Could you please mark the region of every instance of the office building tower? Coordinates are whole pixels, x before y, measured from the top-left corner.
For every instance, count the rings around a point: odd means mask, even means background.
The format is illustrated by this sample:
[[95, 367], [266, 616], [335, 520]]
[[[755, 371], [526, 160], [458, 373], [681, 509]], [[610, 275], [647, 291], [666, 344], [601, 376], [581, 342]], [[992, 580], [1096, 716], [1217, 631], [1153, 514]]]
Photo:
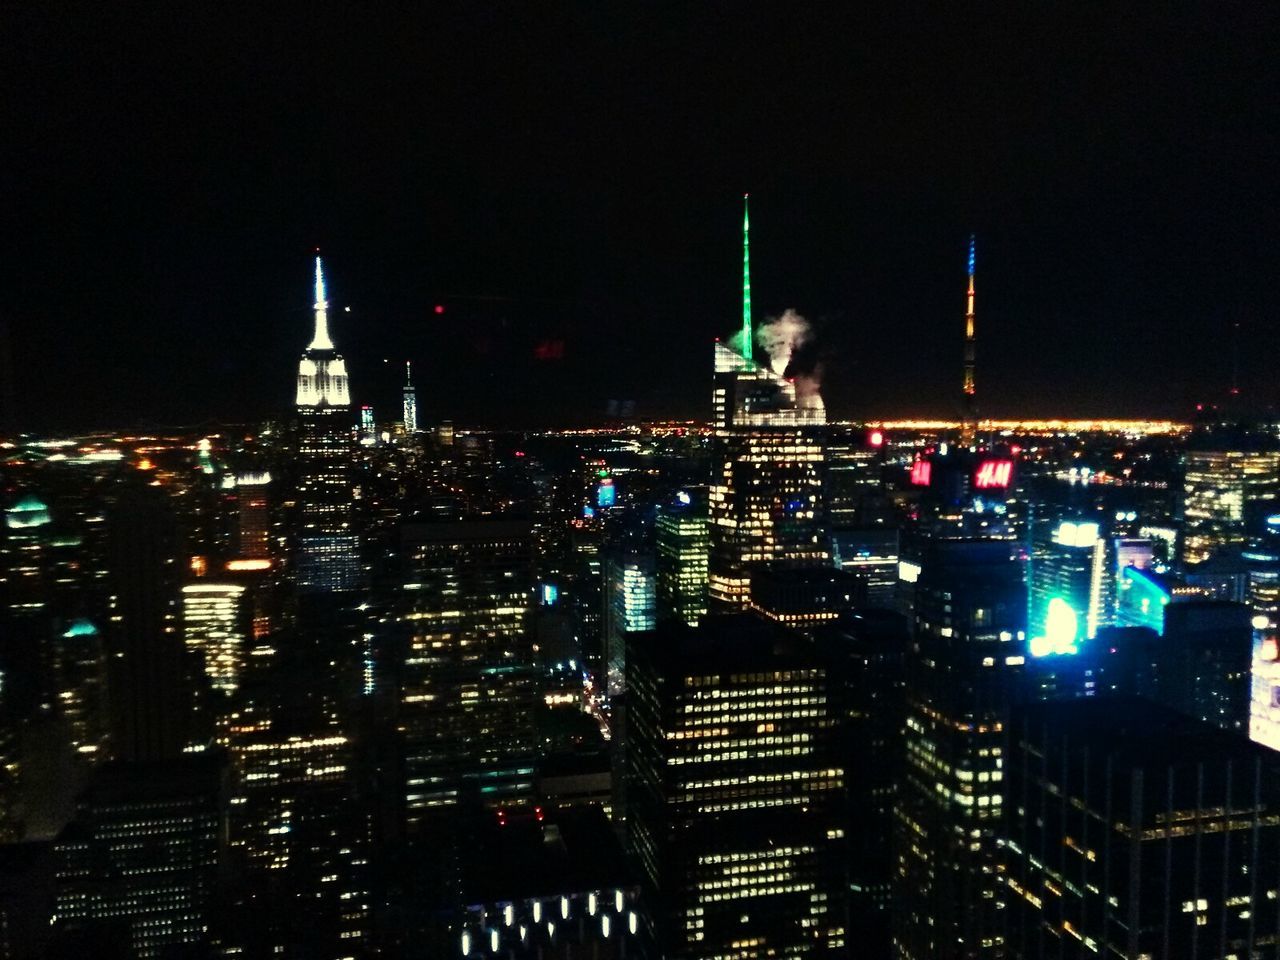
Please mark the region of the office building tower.
[[906, 764], [895, 814], [894, 945], [896, 956], [908, 960], [1003, 956], [1003, 895], [999, 882], [999, 825], [1004, 802], [1003, 771], [1004, 725], [1025, 661], [1026, 590], [1016, 542], [955, 540], [930, 543], [915, 580], [914, 639], [906, 661]]
[[678, 493], [675, 502], [659, 506], [655, 520], [657, 615], [659, 619], [677, 619], [695, 627], [706, 614], [708, 601], [708, 562], [709, 530], [705, 504], [695, 504], [692, 494]]
[[1208, 560], [1216, 551], [1245, 545], [1245, 508], [1252, 500], [1274, 498], [1280, 490], [1280, 452], [1236, 449], [1188, 449], [1185, 454], [1182, 508], [1183, 524], [1181, 558], [1184, 566]]
[[1004, 787], [1008, 827], [1004, 848], [1010, 954], [1017, 957], [1236, 958], [1274, 957], [1277, 949], [1277, 873], [1280, 865], [1280, 770], [1273, 752], [1147, 701], [1101, 699], [1033, 705], [1013, 719]]
[[72, 750], [85, 764], [95, 764], [107, 757], [109, 724], [106, 652], [101, 634], [93, 623], [82, 617], [69, 622], [55, 643], [55, 684], [56, 700], [67, 728]]
[[375, 422], [373, 406], [363, 404], [360, 409], [360, 442], [365, 445], [376, 443], [378, 436], [377, 426]]
[[108, 681], [112, 719], [111, 732], [113, 758], [128, 761], [162, 760], [179, 756], [194, 733], [192, 665], [184, 647], [180, 629], [180, 553], [176, 519], [163, 491], [151, 486], [129, 486], [120, 495], [108, 516], [108, 586], [110, 593], [110, 611], [107, 629]]
[[24, 719], [54, 706], [55, 639], [61, 628], [61, 618], [78, 608], [78, 590], [83, 582], [81, 540], [60, 531], [49, 506], [42, 497], [25, 493], [4, 510], [0, 534], [0, 669], [7, 696], [6, 710], [14, 719]]
[[300, 590], [306, 593], [329, 593], [350, 591], [359, 588], [362, 573], [357, 539], [352, 524], [352, 511], [350, 393], [345, 361], [336, 350], [328, 329], [326, 289], [320, 258], [315, 257], [315, 333], [300, 361], [297, 378], [296, 405], [299, 421], [295, 579]]
[[206, 752], [162, 761], [106, 764], [97, 770], [79, 803], [76, 816], [55, 840], [56, 896], [53, 939], [81, 936], [93, 940], [104, 955], [125, 946], [129, 956], [148, 958], [196, 954], [196, 948], [208, 949], [215, 894], [225, 835], [225, 801], [221, 755]]
[[843, 956], [847, 947], [844, 771], [836, 747], [836, 723], [827, 670], [803, 640], [753, 616], [708, 617], [696, 628], [672, 621], [648, 635], [635, 635], [628, 656], [627, 822], [630, 850], [641, 868], [661, 956], [700, 960], [718, 957]]
[[527, 522], [510, 520], [467, 520], [406, 525], [402, 533], [408, 650], [400, 667], [400, 732], [403, 742], [405, 815], [410, 829], [461, 805], [503, 806], [528, 801], [532, 793], [535, 749], [533, 714], [539, 695], [531, 623], [535, 603], [531, 527]]
[[272, 478], [268, 471], [242, 473], [236, 478], [238, 525], [238, 557], [244, 559], [269, 559], [272, 555], [272, 542], [269, 491]]
[[1165, 609], [1165, 624], [1159, 659], [1157, 686], [1159, 699], [1169, 707], [1228, 731], [1248, 731], [1250, 707], [1250, 676], [1253, 641], [1250, 610], [1243, 605], [1230, 602], [1189, 600], [1168, 605]]
[[889, 610], [871, 609], [853, 613], [815, 630], [815, 643], [831, 677], [831, 695], [843, 749], [840, 764], [847, 772], [847, 821], [849, 856], [849, 941], [862, 956], [891, 956], [891, 929], [894, 808], [897, 802], [903, 759], [902, 730], [905, 656], [911, 639], [906, 618]]
[[833, 564], [842, 571], [856, 575], [865, 584], [865, 605], [889, 609], [895, 607], [898, 577], [898, 563], [900, 558], [899, 531], [892, 528], [875, 527], [833, 529], [831, 535]]
[[607, 551], [604, 562], [605, 590], [605, 654], [608, 695], [616, 695], [625, 689], [625, 659], [628, 634], [653, 630], [657, 620], [655, 563], [653, 554], [643, 546], [624, 541]]
[[799, 397], [795, 383], [753, 359], [748, 259], [748, 222], [744, 212], [744, 318], [739, 350], [717, 341], [714, 348], [713, 473], [709, 489], [710, 544], [709, 551], [709, 591], [712, 604], [721, 611], [742, 609], [748, 601], [751, 569], [760, 566], [808, 566], [829, 564], [822, 485], [824, 456], [822, 437], [813, 429], [825, 423], [825, 412], [817, 396]]
[[[1029, 594], [1029, 630], [1032, 654], [1051, 653], [1044, 638], [1052, 635], [1071, 646], [1092, 638], [1107, 616], [1105, 587], [1106, 559], [1105, 541], [1099, 535], [1099, 524], [1091, 521], [1064, 521], [1050, 525], [1040, 525], [1033, 536]], [[1074, 630], [1066, 629], [1074, 623]]]
[[416, 395], [416, 390], [412, 380], [411, 361], [405, 361], [405, 382], [403, 390], [403, 423], [406, 434], [412, 435], [418, 431], [418, 425]]
[[[885, 503], [883, 477], [884, 459], [883, 432], [847, 429], [832, 427], [828, 433], [825, 449], [824, 495], [828, 519], [833, 531], [845, 528], [858, 528], [874, 523], [885, 514]], [[881, 440], [878, 445], [868, 441], [876, 436]]]
[[234, 693], [239, 683], [250, 635], [250, 611], [247, 604], [246, 587], [241, 583], [201, 581], [182, 587], [183, 635], [188, 650], [200, 660], [208, 682], [213, 689], [224, 694]]

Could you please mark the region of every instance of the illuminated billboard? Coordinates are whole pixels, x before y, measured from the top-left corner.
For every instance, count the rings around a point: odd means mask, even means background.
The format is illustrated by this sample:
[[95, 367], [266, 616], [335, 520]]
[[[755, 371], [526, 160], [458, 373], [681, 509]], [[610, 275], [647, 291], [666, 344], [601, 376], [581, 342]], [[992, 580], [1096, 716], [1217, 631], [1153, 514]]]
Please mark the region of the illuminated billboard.
[[602, 509], [615, 506], [616, 502], [616, 490], [613, 480], [609, 478], [605, 478], [600, 481], [597, 491], [597, 506]]
[[910, 473], [910, 481], [912, 485], [919, 486], [929, 486], [931, 481], [932, 467], [931, 461], [918, 457], [913, 462]]
[[1044, 636], [1031, 637], [1029, 650], [1032, 656], [1039, 657], [1054, 655], [1074, 654], [1078, 652], [1079, 618], [1076, 612], [1066, 600], [1061, 597], [1054, 597], [1049, 602], [1046, 617]]
[[1012, 479], [1013, 460], [1004, 459], [988, 459], [979, 462], [974, 474], [974, 488], [979, 489], [1003, 489], [1009, 487]]

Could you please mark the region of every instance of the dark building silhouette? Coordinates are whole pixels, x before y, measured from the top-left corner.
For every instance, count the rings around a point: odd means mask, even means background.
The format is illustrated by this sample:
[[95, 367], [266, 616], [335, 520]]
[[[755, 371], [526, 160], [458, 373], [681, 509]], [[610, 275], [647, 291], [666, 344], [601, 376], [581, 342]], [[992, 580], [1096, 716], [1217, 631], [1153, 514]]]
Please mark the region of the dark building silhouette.
[[1250, 609], [1243, 604], [1220, 601], [1185, 601], [1168, 605], [1165, 610], [1165, 627], [1160, 649], [1156, 692], [1162, 703], [1226, 730], [1247, 733], [1249, 725], [1251, 660], [1253, 639]]
[[831, 696], [838, 730], [842, 765], [846, 772], [849, 863], [849, 942], [869, 957], [890, 955], [891, 882], [895, 866], [892, 847], [893, 826], [903, 762], [904, 664], [911, 637], [905, 618], [892, 611], [871, 609], [852, 613], [815, 631], [815, 644], [829, 672]]
[[225, 797], [223, 755], [209, 752], [158, 761], [108, 764], [98, 768], [78, 804], [77, 815], [54, 842], [56, 897], [53, 931], [55, 941], [91, 936], [106, 950], [127, 947], [132, 957], [145, 958], [171, 956], [176, 949], [210, 945], [217, 879], [225, 842]]
[[1010, 954], [1030, 960], [1106, 956], [1180, 959], [1276, 956], [1280, 869], [1280, 759], [1272, 751], [1146, 700], [1097, 699], [1028, 706], [1012, 720], [1006, 778], [1007, 835], [1004, 844]]
[[905, 768], [895, 813], [894, 946], [897, 956], [909, 960], [1003, 956], [1003, 891], [998, 876], [1000, 823], [1004, 803], [1003, 774], [1004, 727], [1025, 663], [1026, 590], [1016, 543], [1003, 540], [954, 540], [929, 543], [915, 584], [913, 644], [906, 661]]
[[107, 637], [109, 698], [113, 757], [125, 761], [154, 761], [179, 757], [193, 732], [192, 665], [184, 648], [179, 625], [181, 570], [177, 521], [164, 493], [159, 489], [138, 484], [125, 487], [108, 516], [107, 562], [110, 609]]

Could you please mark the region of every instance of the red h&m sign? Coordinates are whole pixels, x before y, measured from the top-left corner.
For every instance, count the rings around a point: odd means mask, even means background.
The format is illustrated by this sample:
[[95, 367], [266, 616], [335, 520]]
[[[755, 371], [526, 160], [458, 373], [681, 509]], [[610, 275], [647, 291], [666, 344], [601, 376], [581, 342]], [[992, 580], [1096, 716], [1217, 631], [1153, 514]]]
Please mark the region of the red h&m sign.
[[912, 485], [921, 486], [929, 486], [931, 479], [931, 462], [922, 458], [917, 458], [912, 465], [910, 475], [910, 481]]
[[1011, 481], [1013, 464], [1011, 460], [999, 459], [1001, 460], [985, 460], [979, 464], [974, 475], [974, 486], [979, 489], [1002, 488], [1007, 488]]

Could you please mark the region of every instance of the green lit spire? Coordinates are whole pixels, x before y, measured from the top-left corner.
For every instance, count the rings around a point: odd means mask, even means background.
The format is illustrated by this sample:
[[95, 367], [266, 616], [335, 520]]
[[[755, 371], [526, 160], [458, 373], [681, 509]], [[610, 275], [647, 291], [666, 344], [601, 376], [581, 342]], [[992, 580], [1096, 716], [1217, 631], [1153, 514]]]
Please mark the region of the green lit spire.
[[753, 360], [753, 336], [751, 310], [751, 292], [749, 258], [749, 221], [748, 204], [749, 194], [744, 194], [743, 247], [743, 315], [742, 338], [742, 353], [745, 359], [749, 362]]

